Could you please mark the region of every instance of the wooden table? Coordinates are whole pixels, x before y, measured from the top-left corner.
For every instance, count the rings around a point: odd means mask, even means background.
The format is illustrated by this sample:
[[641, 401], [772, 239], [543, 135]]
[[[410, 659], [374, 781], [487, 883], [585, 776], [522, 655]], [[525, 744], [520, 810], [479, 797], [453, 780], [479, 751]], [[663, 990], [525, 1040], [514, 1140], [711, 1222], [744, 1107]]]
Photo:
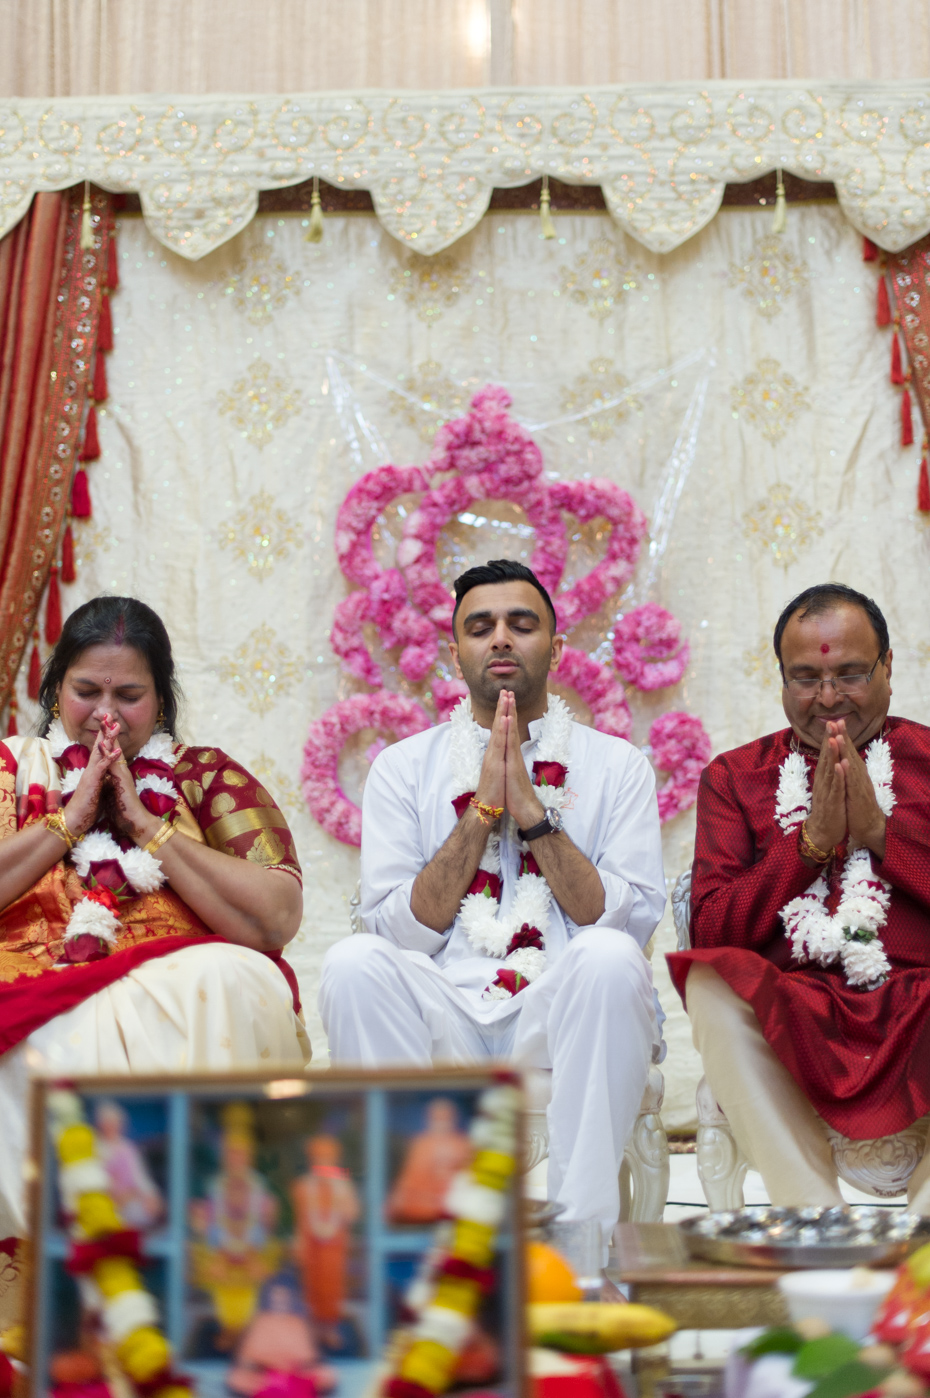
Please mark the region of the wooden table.
[[785, 1270], [721, 1265], [689, 1258], [683, 1238], [673, 1223], [619, 1223], [613, 1233], [616, 1253], [606, 1271], [611, 1281], [629, 1286], [630, 1300], [658, 1308], [670, 1315], [681, 1329], [726, 1329], [784, 1324], [788, 1321], [786, 1305], [776, 1283]]

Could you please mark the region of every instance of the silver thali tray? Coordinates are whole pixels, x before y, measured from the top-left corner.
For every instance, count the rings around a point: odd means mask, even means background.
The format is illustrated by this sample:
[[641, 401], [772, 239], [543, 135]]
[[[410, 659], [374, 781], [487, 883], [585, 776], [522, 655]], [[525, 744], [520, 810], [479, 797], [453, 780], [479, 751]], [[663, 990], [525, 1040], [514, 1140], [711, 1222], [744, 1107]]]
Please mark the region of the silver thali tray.
[[930, 1218], [895, 1209], [867, 1206], [840, 1206], [797, 1209], [767, 1206], [725, 1212], [703, 1213], [683, 1220], [677, 1225], [692, 1257], [730, 1265], [789, 1268], [832, 1268], [861, 1265], [894, 1265], [921, 1244], [930, 1241]]

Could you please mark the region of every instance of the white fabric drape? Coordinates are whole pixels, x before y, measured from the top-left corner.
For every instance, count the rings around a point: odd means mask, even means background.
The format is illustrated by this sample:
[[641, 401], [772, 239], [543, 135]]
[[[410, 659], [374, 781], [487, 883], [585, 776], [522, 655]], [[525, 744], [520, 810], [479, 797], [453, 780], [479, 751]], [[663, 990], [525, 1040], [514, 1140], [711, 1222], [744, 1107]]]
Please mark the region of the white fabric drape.
[[314, 0], [276, 0], [262, 7], [251, 0], [35, 0], [6, 0], [0, 49], [0, 96], [61, 96], [106, 93], [278, 92], [370, 87], [433, 88], [490, 84], [589, 84], [713, 79], [923, 78], [930, 69], [930, 12], [924, 0], [771, 0], [658, 0], [646, 6], [629, 0]]
[[[925, 723], [930, 715], [927, 535], [914, 506], [920, 447], [898, 447], [900, 392], [888, 384], [890, 332], [875, 327], [876, 266], [861, 261], [861, 241], [834, 205], [789, 210], [787, 232], [771, 235], [771, 210], [728, 210], [682, 248], [659, 258], [622, 235], [606, 215], [557, 216], [555, 241], [542, 241], [538, 217], [516, 213], [489, 216], [449, 254], [425, 260], [397, 245], [371, 216], [327, 217], [322, 244], [309, 244], [304, 217], [260, 216], [237, 239], [193, 265], [156, 244], [138, 216], [118, 220], [120, 288], [111, 298], [116, 345], [108, 360], [110, 399], [98, 411], [103, 457], [88, 468], [95, 517], [75, 524], [78, 582], [63, 592], [66, 611], [99, 591], [132, 592], [160, 610], [174, 640], [187, 699], [182, 728], [187, 740], [219, 744], [260, 776], [292, 821], [307, 884], [305, 928], [290, 954], [300, 976], [317, 1058], [325, 1058], [325, 1040], [314, 1008], [320, 961], [329, 944], [346, 934], [359, 854], [321, 832], [303, 804], [299, 781], [301, 751], [311, 720], [360, 686], [342, 676], [328, 642], [334, 607], [347, 590], [333, 555], [336, 511], [352, 483], [380, 461], [423, 462], [439, 416], [463, 413], [472, 394], [487, 381], [505, 384], [544, 454], [545, 469], [564, 477], [605, 476], [628, 490], [651, 519], [657, 554], [643, 557], [623, 608], [654, 599], [679, 617], [692, 654], [684, 681], [670, 691], [629, 695], [638, 744], [659, 712], [680, 708], [701, 717], [718, 752], [783, 725], [769, 638], [779, 609], [801, 587], [835, 576], [872, 593], [887, 611], [895, 650], [893, 710]], [[442, 576], [447, 583], [478, 557], [528, 556], [533, 543], [520, 510], [491, 501], [446, 527], [441, 537]], [[665, 1119], [670, 1126], [692, 1120], [697, 1064], [686, 1021], [655, 953], [654, 971], [669, 1017]], [[664, 827], [665, 870], [671, 880], [691, 861], [692, 813]], [[339, 767], [344, 788], [357, 800], [373, 733], [350, 742]], [[567, 575], [576, 578], [603, 546], [593, 527], [577, 530]], [[608, 651], [612, 610], [572, 633], [573, 644]], [[392, 506], [378, 531], [377, 555], [390, 566], [402, 521]], [[669, 483], [682, 485], [676, 513], [657, 508]], [[674, 945], [669, 915], [657, 935], [657, 953]], [[395, 656], [386, 659], [388, 687], [402, 687]], [[22, 675], [19, 694], [21, 729], [31, 721]]]

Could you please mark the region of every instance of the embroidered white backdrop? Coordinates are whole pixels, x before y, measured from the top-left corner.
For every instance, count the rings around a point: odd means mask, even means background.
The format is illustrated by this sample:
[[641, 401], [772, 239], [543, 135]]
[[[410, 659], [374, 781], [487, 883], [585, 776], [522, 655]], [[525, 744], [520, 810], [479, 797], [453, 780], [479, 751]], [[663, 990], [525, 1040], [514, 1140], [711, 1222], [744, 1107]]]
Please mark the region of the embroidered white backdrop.
[[[896, 446], [898, 397], [888, 382], [889, 333], [874, 328], [875, 267], [861, 262], [861, 240], [834, 205], [791, 210], [786, 234], [772, 236], [769, 211], [727, 211], [677, 251], [658, 257], [624, 236], [606, 215], [559, 216], [557, 241], [543, 242], [533, 215], [490, 215], [452, 251], [427, 260], [405, 250], [369, 216], [328, 218], [322, 244], [307, 243], [305, 218], [261, 216], [234, 240], [194, 265], [165, 250], [137, 217], [119, 219], [120, 288], [112, 300], [117, 347], [108, 360], [110, 397], [99, 417], [103, 457], [90, 468], [95, 518], [77, 528], [78, 582], [64, 593], [67, 608], [102, 590], [133, 592], [161, 611], [174, 639], [185, 693], [184, 732], [192, 741], [221, 744], [263, 777], [292, 820], [306, 877], [306, 919], [290, 955], [300, 975], [317, 1056], [326, 1050], [314, 1002], [320, 958], [346, 930], [358, 854], [322, 834], [302, 805], [298, 773], [307, 724], [335, 700], [361, 687], [341, 677], [326, 639], [334, 605], [345, 593], [332, 545], [336, 509], [353, 480], [380, 460], [423, 461], [438, 409], [454, 414], [488, 380], [507, 385], [519, 420], [533, 425], [548, 470], [564, 476], [605, 475], [630, 491], [653, 520], [653, 554], [642, 558], [628, 604], [655, 599], [681, 618], [693, 657], [683, 684], [666, 694], [630, 697], [640, 742], [657, 712], [682, 707], [701, 717], [718, 752], [782, 723], [768, 636], [783, 601], [810, 582], [836, 576], [873, 592], [888, 612], [895, 644], [895, 711], [926, 721], [929, 709], [928, 536], [914, 509], [918, 451]], [[461, 519], [445, 536], [447, 580], [474, 557], [530, 553], [529, 532], [516, 509], [492, 504]], [[672, 996], [660, 953], [673, 945], [668, 916], [656, 940], [654, 966], [669, 1013], [666, 1122], [679, 1128], [692, 1120], [697, 1066], [684, 1016]], [[665, 827], [666, 869], [671, 882], [692, 857], [693, 813]], [[360, 744], [343, 763], [346, 786], [357, 793], [366, 765]], [[591, 650], [605, 641], [607, 615], [581, 627], [574, 639]], [[568, 572], [583, 570], [598, 542], [590, 529], [578, 538]], [[397, 514], [385, 519], [380, 547], [388, 552]]]

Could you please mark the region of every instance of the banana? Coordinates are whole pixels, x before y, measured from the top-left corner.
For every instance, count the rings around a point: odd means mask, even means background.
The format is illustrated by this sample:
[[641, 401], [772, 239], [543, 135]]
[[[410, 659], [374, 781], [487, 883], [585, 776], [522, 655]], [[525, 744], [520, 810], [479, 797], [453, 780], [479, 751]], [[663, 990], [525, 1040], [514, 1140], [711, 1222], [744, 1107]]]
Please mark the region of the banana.
[[676, 1324], [668, 1315], [651, 1307], [635, 1304], [584, 1303], [531, 1304], [527, 1308], [528, 1325], [532, 1344], [578, 1354], [598, 1354], [628, 1348], [654, 1345], [664, 1340], [676, 1330]]

